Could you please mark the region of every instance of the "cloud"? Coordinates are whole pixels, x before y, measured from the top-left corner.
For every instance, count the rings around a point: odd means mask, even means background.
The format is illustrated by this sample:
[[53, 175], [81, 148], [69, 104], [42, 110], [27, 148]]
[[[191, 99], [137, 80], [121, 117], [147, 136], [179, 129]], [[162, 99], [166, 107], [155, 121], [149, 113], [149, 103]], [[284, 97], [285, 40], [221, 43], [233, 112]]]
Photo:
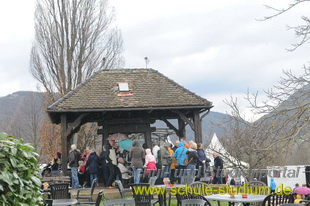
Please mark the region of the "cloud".
[[[301, 73], [303, 64], [307, 63], [309, 54], [305, 46], [293, 52], [288, 52], [284, 49], [299, 40], [294, 37], [293, 31], [287, 31], [286, 25], [297, 25], [301, 23], [299, 17], [302, 13], [306, 14], [309, 4], [303, 7], [298, 7], [283, 15], [268, 21], [256, 21], [274, 12], [265, 8], [263, 4], [272, 4], [278, 8], [284, 8], [290, 1], [286, 0], [269, 1], [229, 0], [223, 0], [213, 1], [209, 0], [179, 1], [172, 0], [168, 1], [160, 0], [156, 1], [134, 0], [130, 1], [118, 0], [109, 1], [115, 8], [117, 16], [116, 24], [122, 31], [125, 49], [126, 68], [146, 68], [144, 57], [148, 57], [150, 61], [148, 67], [155, 69], [192, 91], [216, 103], [215, 111], [225, 112], [225, 108], [222, 104], [223, 99], [229, 98], [230, 94], [238, 96], [245, 93], [248, 88], [252, 91], [263, 91], [275, 85], [282, 75], [282, 70], [292, 69], [294, 73]], [[31, 43], [34, 37], [33, 20], [35, 1], [14, 0], [2, 2], [0, 9], [0, 20], [5, 32], [0, 33], [0, 96], [20, 90], [34, 90], [37, 83], [28, 72]], [[2, 83], [10, 80], [10, 85]]]
[[18, 0], [1, 2], [0, 9], [0, 21], [2, 29], [0, 35], [0, 97], [20, 90], [35, 90], [36, 81], [31, 76], [28, 70], [29, 66], [29, 60], [31, 44], [34, 35], [33, 24], [34, 0], [24, 1]]
[[[298, 12], [263, 22], [255, 20], [271, 14], [270, 10], [266, 9], [261, 2], [247, 1], [219, 1], [213, 4], [208, 1], [194, 1], [195, 6], [189, 6], [183, 2], [178, 2], [174, 8], [169, 4], [159, 11], [156, 7], [150, 12], [150, 18], [145, 11], [132, 14], [140, 17], [135, 19], [135, 24], [128, 26], [121, 23], [125, 41], [127, 67], [145, 67], [143, 58], [147, 56], [150, 60], [149, 67], [156, 69], [175, 81], [197, 93], [211, 92], [228, 93], [237, 93], [244, 92], [248, 89], [261, 91], [270, 88], [279, 81], [283, 70], [293, 69], [300, 73], [302, 65], [307, 62], [308, 55], [304, 47], [292, 53], [286, 51], [292, 42], [296, 41], [292, 33], [286, 31], [286, 24], [296, 22], [299, 18]], [[275, 6], [286, 6], [286, 2], [279, 4]], [[196, 8], [198, 12], [191, 12], [192, 7]], [[126, 17], [131, 17], [128, 9]], [[123, 11], [121, 6], [116, 8]]]

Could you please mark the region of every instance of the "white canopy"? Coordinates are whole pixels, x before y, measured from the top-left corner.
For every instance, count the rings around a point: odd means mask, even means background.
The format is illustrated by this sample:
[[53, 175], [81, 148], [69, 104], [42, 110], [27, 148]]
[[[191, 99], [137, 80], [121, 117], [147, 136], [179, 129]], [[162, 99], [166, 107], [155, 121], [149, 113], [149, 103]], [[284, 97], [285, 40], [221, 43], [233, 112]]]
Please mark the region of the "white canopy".
[[234, 168], [238, 167], [247, 168], [249, 167], [249, 164], [245, 162], [239, 160], [229, 154], [223, 146], [221, 142], [219, 140], [216, 134], [214, 132], [211, 142], [205, 151], [208, 158], [209, 157], [211, 160], [211, 165], [213, 165], [213, 161], [214, 159], [212, 155], [213, 152], [215, 152], [219, 154], [219, 155], [222, 159], [224, 163], [224, 167], [227, 168]]

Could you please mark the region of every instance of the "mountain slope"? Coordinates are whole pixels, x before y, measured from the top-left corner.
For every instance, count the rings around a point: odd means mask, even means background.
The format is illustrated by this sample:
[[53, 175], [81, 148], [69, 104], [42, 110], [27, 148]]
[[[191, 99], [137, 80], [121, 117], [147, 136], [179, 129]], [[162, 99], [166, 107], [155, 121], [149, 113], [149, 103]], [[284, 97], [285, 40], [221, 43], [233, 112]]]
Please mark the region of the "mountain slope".
[[[17, 113], [22, 110], [26, 111], [29, 104], [37, 104], [37, 107], [40, 107], [42, 103], [43, 97], [41, 93], [29, 91], [20, 91], [0, 98], [0, 122], [7, 121], [7, 119], [13, 116]], [[228, 115], [217, 112], [211, 112], [203, 118], [202, 125], [203, 143], [205, 144], [210, 142], [214, 132], [216, 132], [220, 137], [224, 130], [218, 125], [223, 124]], [[186, 136], [189, 140], [193, 138], [194, 134], [190, 127], [188, 125], [186, 128]], [[161, 121], [157, 121], [155, 126], [159, 128], [167, 128], [166, 124]], [[46, 111], [42, 111], [42, 114]], [[177, 122], [171, 122], [175, 124]]]

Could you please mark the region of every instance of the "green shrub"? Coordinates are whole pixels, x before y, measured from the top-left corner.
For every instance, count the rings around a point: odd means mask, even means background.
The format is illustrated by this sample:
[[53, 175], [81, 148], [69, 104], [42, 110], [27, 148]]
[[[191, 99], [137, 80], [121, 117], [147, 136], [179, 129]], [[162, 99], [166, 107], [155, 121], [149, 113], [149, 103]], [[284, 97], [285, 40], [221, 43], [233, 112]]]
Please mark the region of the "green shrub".
[[35, 151], [34, 147], [29, 144], [25, 144], [22, 139], [17, 141], [13, 136], [9, 136], [5, 133], [0, 133], [0, 205], [11, 206], [28, 206], [43, 205], [43, 197], [40, 191], [41, 184], [38, 164], [36, 158], [38, 155]]

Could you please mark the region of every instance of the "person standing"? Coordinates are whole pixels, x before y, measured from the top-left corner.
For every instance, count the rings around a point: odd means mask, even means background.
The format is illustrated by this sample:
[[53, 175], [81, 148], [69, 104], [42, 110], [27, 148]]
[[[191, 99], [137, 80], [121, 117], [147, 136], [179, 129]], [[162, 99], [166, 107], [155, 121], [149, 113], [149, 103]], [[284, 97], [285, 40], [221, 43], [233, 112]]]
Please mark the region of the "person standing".
[[203, 147], [202, 143], [198, 143], [197, 146], [197, 154], [199, 159], [198, 164], [198, 168], [197, 168], [198, 170], [200, 166], [201, 168], [201, 177], [204, 177], [206, 172], [206, 170], [209, 166], [209, 162], [211, 162], [211, 160], [210, 159], [206, 157], [205, 152], [203, 149]]
[[147, 183], [149, 181], [149, 177], [154, 174], [151, 172], [150, 174], [150, 171], [156, 171], [157, 169], [156, 164], [156, 160], [154, 156], [151, 151], [151, 149], [147, 148], [145, 151], [146, 155], [145, 155], [144, 172], [145, 176], [144, 174], [143, 182]]
[[58, 176], [59, 174], [60, 162], [60, 158], [58, 154], [60, 154], [58, 151], [54, 156], [52, 160], [51, 172], [51, 176]]
[[94, 179], [98, 179], [98, 175], [96, 174], [98, 174], [99, 164], [99, 157], [96, 153], [94, 149], [92, 149], [94, 148], [90, 149], [90, 154], [88, 159], [87, 162], [86, 166], [89, 168], [90, 178], [90, 184], [92, 185]]
[[115, 181], [116, 177], [117, 158], [117, 156], [115, 146], [115, 140], [109, 140], [109, 144], [107, 149], [105, 158], [107, 163], [107, 166], [109, 170], [110, 175], [109, 176], [107, 184], [107, 187], [112, 188], [112, 183]]
[[69, 153], [68, 161], [69, 165], [71, 168], [71, 175], [72, 183], [71, 185], [73, 189], [77, 189], [79, 188], [78, 171], [79, 163], [78, 163], [80, 158], [80, 154], [77, 150], [77, 148], [75, 144], [72, 144], [71, 147], [71, 149]]
[[176, 179], [175, 176], [175, 172], [176, 166], [175, 168], [176, 158], [174, 156], [174, 151], [172, 147], [172, 144], [170, 144], [168, 148], [168, 150], [170, 154], [170, 155], [172, 158], [172, 162], [170, 166], [170, 181], [171, 183], [175, 183]]
[[90, 148], [91, 147], [87, 146], [84, 151], [84, 153], [82, 157], [82, 159], [84, 163], [84, 168], [80, 170], [84, 170], [85, 171], [84, 174], [84, 182], [83, 187], [87, 187], [86, 186], [90, 187], [91, 185], [89, 175], [90, 177], [89, 170], [87, 168], [86, 164], [90, 154]]
[[296, 182], [294, 189], [293, 187], [293, 192], [291, 193], [296, 193], [294, 192], [296, 188], [300, 187], [298, 182], [297, 184]]
[[109, 174], [109, 168], [107, 167], [106, 156], [106, 152], [107, 150], [105, 144], [102, 148], [102, 153], [101, 151], [100, 156], [99, 158], [101, 162], [102, 170], [101, 172], [104, 180], [104, 186], [107, 187], [108, 187], [107, 182], [108, 184]]
[[84, 187], [85, 179], [85, 172], [86, 166], [85, 168], [84, 162], [83, 160], [79, 160], [79, 164], [78, 175], [79, 183], [80, 187]]
[[[184, 147], [184, 142], [179, 142], [178, 146], [178, 150], [177, 148], [174, 154], [174, 156], [179, 163], [179, 166], [177, 168], [179, 172], [177, 172], [179, 173], [174, 175], [176, 176], [180, 176], [178, 175], [182, 173], [182, 170], [186, 169], [187, 165], [184, 164], [184, 161], [186, 157], [186, 153], [188, 150], [188, 149]], [[179, 180], [180, 182], [180, 177]]]
[[214, 175], [213, 184], [223, 184], [222, 169], [223, 171], [223, 160], [219, 157], [217, 153], [214, 152], [212, 155], [213, 155], [214, 161]]
[[147, 175], [151, 170], [157, 170], [156, 165], [156, 159], [153, 154], [152, 155], [151, 149], [147, 148], [145, 151], [146, 155], [145, 156], [145, 162], [144, 167], [146, 170], [145, 174]]
[[136, 138], [133, 142], [132, 147], [130, 148], [131, 166], [133, 168], [134, 174], [134, 184], [136, 184], [140, 183], [140, 176], [143, 166], [143, 159], [145, 159], [145, 154], [144, 150], [140, 145], [139, 141]]
[[235, 179], [234, 181], [234, 177], [232, 177], [229, 183], [230, 185], [235, 186], [236, 184]]
[[186, 157], [186, 153], [188, 150], [188, 149], [184, 147], [184, 143], [183, 142], [179, 142], [178, 146], [178, 150], [177, 148], [174, 154], [175, 159], [176, 158], [179, 163], [179, 168], [178, 166], [179, 171], [181, 169], [186, 169], [187, 165], [184, 164], [184, 161]]
[[158, 152], [160, 149], [160, 148], [157, 144], [153, 144], [152, 153], [154, 156], [156, 160], [157, 163], [158, 161]]
[[[170, 147], [170, 143], [167, 142], [163, 144], [165, 145], [160, 148], [161, 156], [162, 166], [164, 167], [163, 171], [164, 169], [164, 176], [162, 177], [166, 178], [169, 178], [170, 176], [170, 167], [172, 160], [171, 156], [170, 152], [168, 150], [169, 145]], [[169, 163], [168, 159], [170, 159], [171, 160]]]
[[271, 177], [270, 184], [270, 188], [271, 194], [275, 193], [276, 188], [276, 184], [273, 177], [272, 179]]
[[195, 175], [195, 171], [197, 163], [199, 162], [199, 158], [197, 154], [197, 144], [195, 142], [191, 142], [190, 147], [190, 148], [187, 152], [186, 154], [188, 155], [188, 162], [187, 169], [189, 169], [190, 175], [193, 176]]
[[178, 147], [178, 145], [180, 141], [178, 139], [177, 141], [176, 139], [175, 144], [172, 149], [173, 151], [174, 153]]
[[183, 136], [180, 140], [180, 142], [183, 142], [184, 143], [184, 147], [188, 149], [190, 148], [189, 144], [187, 143], [184, 137]]

